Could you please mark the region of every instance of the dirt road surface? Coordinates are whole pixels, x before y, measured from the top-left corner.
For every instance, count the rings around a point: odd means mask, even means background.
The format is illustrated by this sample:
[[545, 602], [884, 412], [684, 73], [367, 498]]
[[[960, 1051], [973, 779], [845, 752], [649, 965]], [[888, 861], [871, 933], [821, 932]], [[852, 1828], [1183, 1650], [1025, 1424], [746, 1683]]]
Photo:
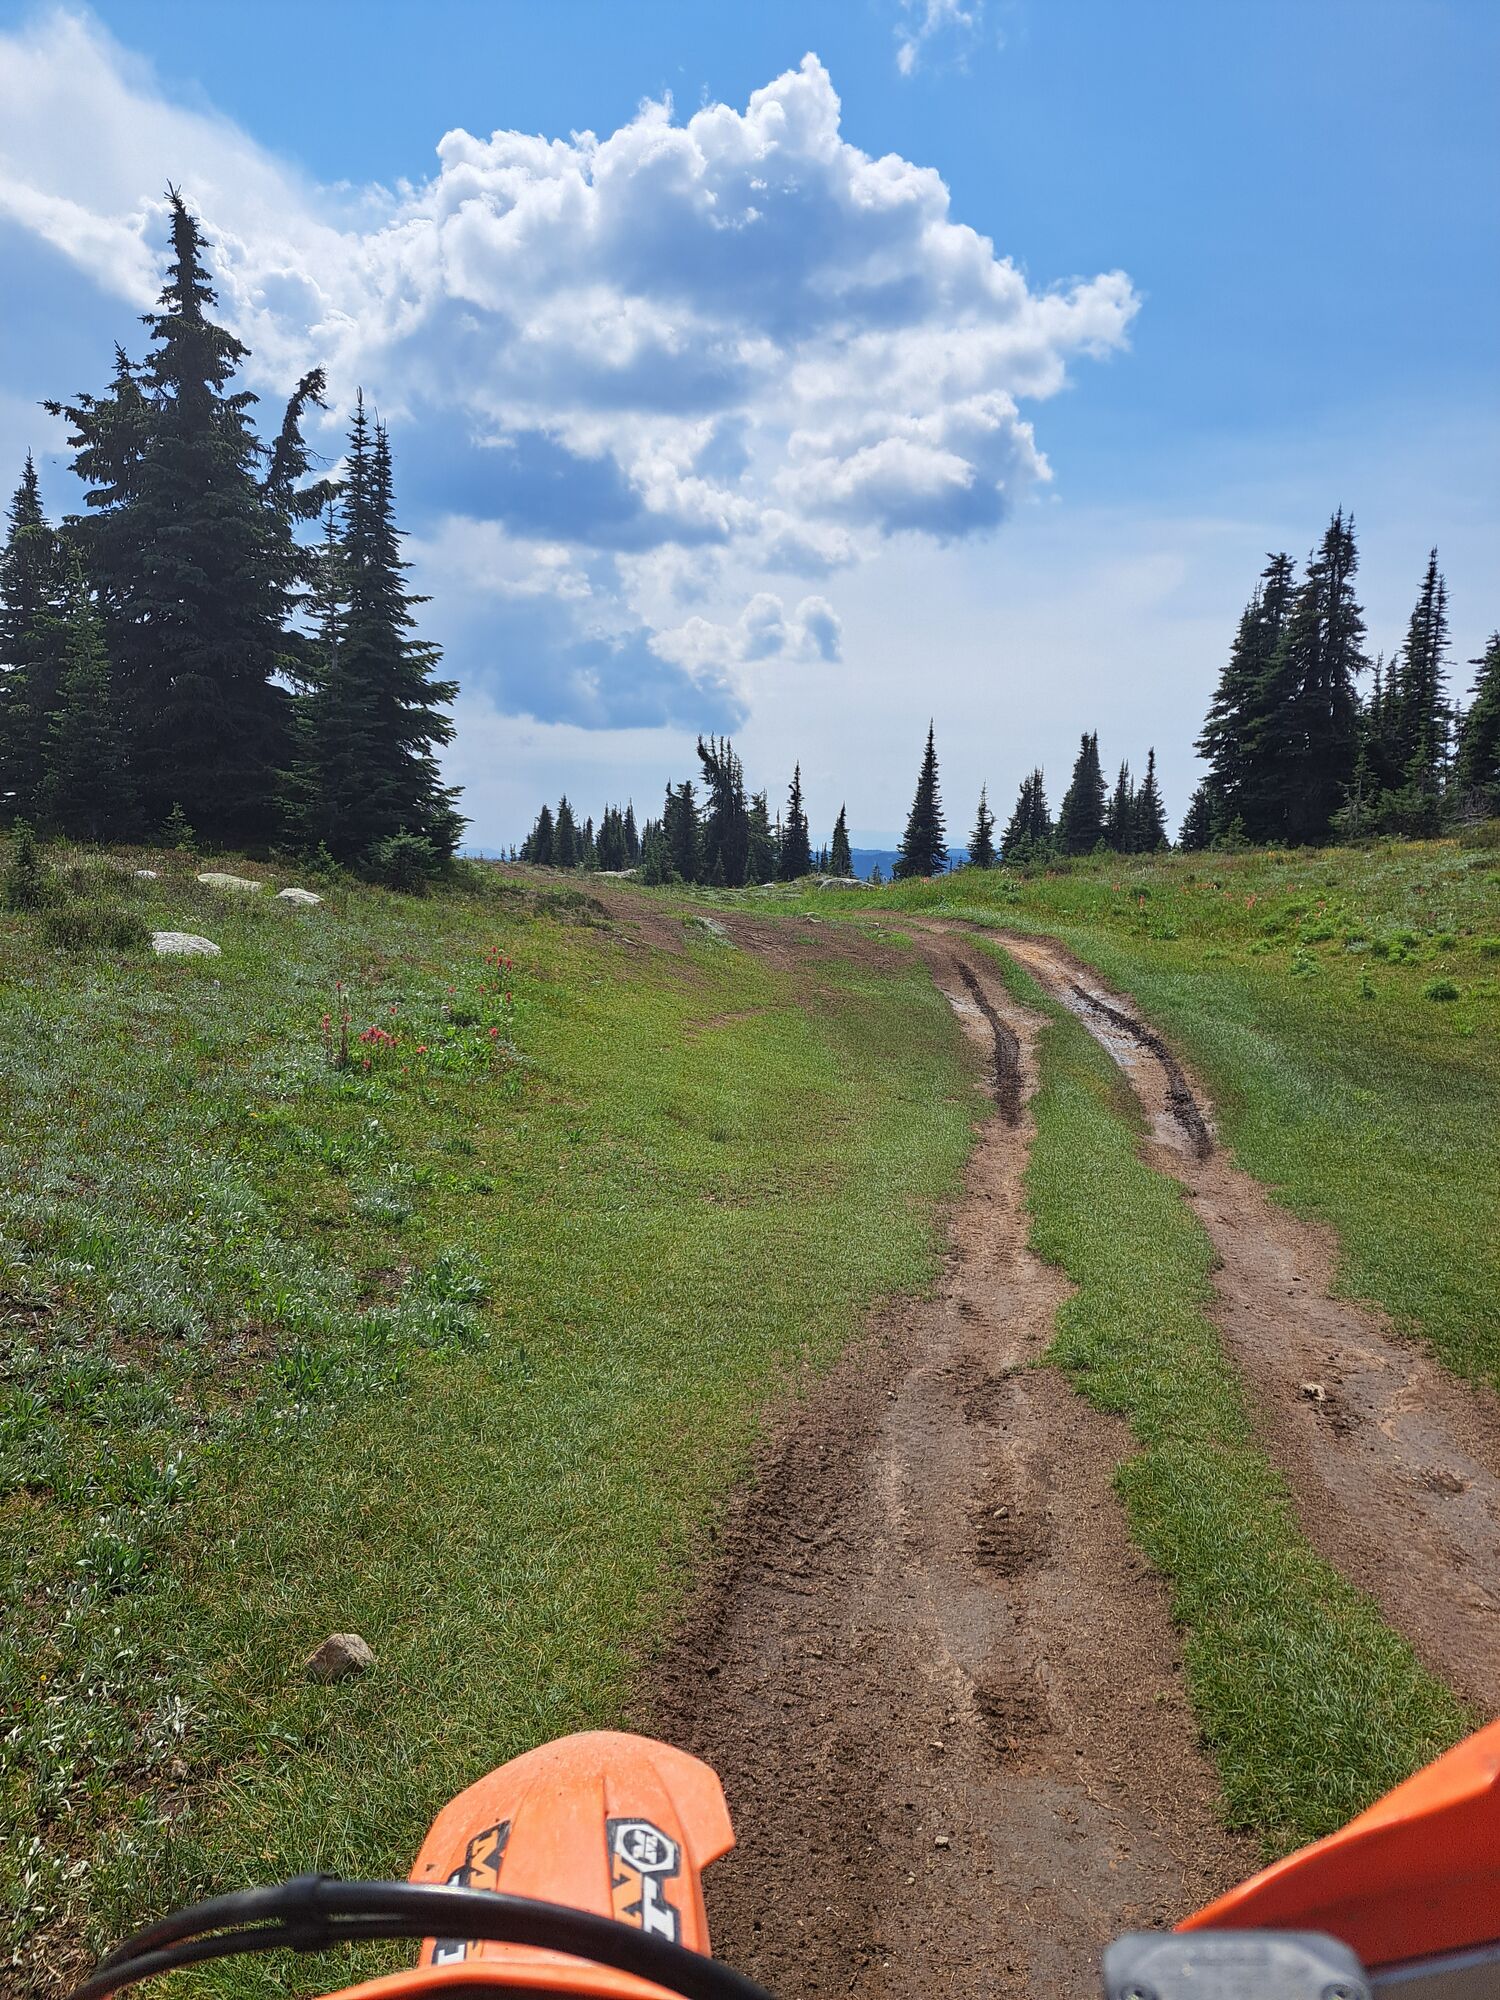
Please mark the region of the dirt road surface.
[[931, 928], [918, 943], [984, 1059], [998, 1114], [986, 1120], [950, 1223], [947, 1269], [933, 1299], [901, 1302], [800, 1406], [730, 1520], [713, 1573], [643, 1705], [640, 1722], [708, 1758], [722, 1775], [740, 1843], [706, 1883], [716, 1951], [776, 1991], [932, 2000], [953, 1996], [1094, 1994], [1099, 1950], [1120, 1929], [1166, 1925], [1255, 1865], [1254, 1851], [1219, 1826], [1214, 1773], [1198, 1750], [1164, 1587], [1131, 1544], [1110, 1485], [1129, 1433], [1079, 1400], [1055, 1372], [1027, 1368], [1047, 1347], [1064, 1280], [1029, 1254], [1022, 1192], [1038, 1019], [1009, 999], [993, 959], [958, 932]]
[[1151, 1125], [1150, 1162], [1180, 1180], [1217, 1253], [1214, 1316], [1247, 1387], [1262, 1443], [1290, 1481], [1308, 1541], [1373, 1598], [1430, 1669], [1487, 1715], [1500, 1714], [1500, 1400], [1455, 1379], [1372, 1310], [1330, 1295], [1336, 1258], [1331, 1238], [1281, 1209], [1213, 1143], [1207, 1100], [1128, 1001], [1051, 941], [1007, 935], [1003, 945], [1051, 995], [1072, 1009], [1122, 1067]]

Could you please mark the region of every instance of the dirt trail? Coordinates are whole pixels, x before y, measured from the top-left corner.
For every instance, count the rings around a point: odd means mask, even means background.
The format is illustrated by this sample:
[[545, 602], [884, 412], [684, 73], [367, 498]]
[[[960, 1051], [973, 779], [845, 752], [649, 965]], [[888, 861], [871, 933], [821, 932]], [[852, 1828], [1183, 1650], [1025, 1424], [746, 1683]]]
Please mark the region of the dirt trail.
[[1125, 1071], [1152, 1124], [1151, 1163], [1180, 1179], [1217, 1252], [1215, 1318], [1245, 1381], [1264, 1444], [1291, 1482], [1307, 1538], [1347, 1576], [1371, 1594], [1429, 1667], [1489, 1716], [1500, 1712], [1500, 1400], [1458, 1381], [1370, 1310], [1331, 1296], [1335, 1247], [1326, 1235], [1292, 1217], [1212, 1145], [1206, 1101], [1127, 1000], [1108, 991], [1094, 974], [1049, 940], [1007, 935], [1002, 943], [1054, 997], [1074, 1010]]
[[1029, 1254], [1022, 1187], [1037, 1019], [1011, 1001], [991, 959], [935, 930], [919, 939], [938, 983], [985, 1052], [999, 1115], [985, 1122], [951, 1226], [949, 1263], [936, 1295], [882, 1320], [800, 1407], [728, 1525], [712, 1578], [654, 1682], [642, 1723], [707, 1757], [722, 1774], [740, 1842], [707, 1883], [718, 1952], [782, 1994], [859, 1992], [889, 2000], [1027, 1994], [1053, 1999], [1096, 1992], [1098, 1950], [1117, 1930], [1168, 1922], [1254, 1866], [1254, 1852], [1219, 1827], [1214, 1774], [1197, 1748], [1164, 1587], [1132, 1546], [1110, 1486], [1129, 1434], [1079, 1400], [1054, 1371], [1028, 1369], [1048, 1343], [1064, 1280]]

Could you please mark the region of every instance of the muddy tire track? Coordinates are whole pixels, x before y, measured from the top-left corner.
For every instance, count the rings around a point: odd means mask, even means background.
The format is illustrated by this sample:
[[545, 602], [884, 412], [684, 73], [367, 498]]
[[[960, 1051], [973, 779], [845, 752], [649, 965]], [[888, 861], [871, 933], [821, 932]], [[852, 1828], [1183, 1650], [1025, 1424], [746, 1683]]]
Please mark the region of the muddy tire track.
[[1011, 1000], [993, 963], [926, 932], [918, 945], [987, 1062], [1002, 1111], [1014, 1080], [1014, 1116], [984, 1123], [951, 1224], [947, 1268], [933, 1299], [900, 1302], [788, 1418], [725, 1527], [709, 1577], [639, 1706], [638, 1721], [709, 1758], [723, 1777], [740, 1844], [706, 1882], [716, 1951], [783, 1994], [855, 1992], [892, 2000], [1096, 1992], [1098, 1951], [1119, 1929], [1165, 1925], [1254, 1866], [1254, 1850], [1221, 1829], [1215, 1773], [1197, 1746], [1165, 1587], [1131, 1543], [1111, 1483], [1133, 1443], [1124, 1425], [1086, 1406], [1055, 1371], [1033, 1367], [1049, 1343], [1065, 1280], [1029, 1253], [1023, 1187], [1038, 1018]]
[[1216, 1252], [1214, 1318], [1245, 1384], [1260, 1439], [1291, 1485], [1303, 1531], [1316, 1549], [1371, 1596], [1432, 1672], [1489, 1716], [1500, 1711], [1500, 1398], [1455, 1378], [1418, 1346], [1399, 1337], [1378, 1310], [1331, 1296], [1337, 1255], [1332, 1236], [1293, 1217], [1220, 1151], [1202, 1152], [1171, 1086], [1173, 1069], [1207, 1133], [1206, 1101], [1133, 1007], [1052, 941], [1006, 933], [998, 940], [1053, 996], [1073, 1010], [1120, 1065], [1151, 1122], [1150, 1163], [1180, 1181]]

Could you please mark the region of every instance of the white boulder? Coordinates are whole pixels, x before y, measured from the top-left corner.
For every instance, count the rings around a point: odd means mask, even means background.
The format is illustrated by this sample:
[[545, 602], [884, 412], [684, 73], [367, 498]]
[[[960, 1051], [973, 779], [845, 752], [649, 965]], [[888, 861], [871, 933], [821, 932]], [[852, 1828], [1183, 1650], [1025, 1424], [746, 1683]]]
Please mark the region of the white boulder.
[[136, 879], [149, 880], [158, 880], [158, 871], [150, 868], [139, 868], [133, 871]]
[[300, 907], [311, 907], [320, 905], [323, 900], [320, 895], [297, 887], [288, 887], [277, 893], [276, 899]]
[[196, 878], [199, 883], [215, 888], [243, 892], [260, 892], [266, 885], [261, 881], [237, 876], [229, 873], [211, 871], [198, 874]]
[[161, 931], [152, 933], [153, 948], [158, 956], [198, 955], [215, 956], [221, 955], [221, 947], [200, 935], [171, 931]]

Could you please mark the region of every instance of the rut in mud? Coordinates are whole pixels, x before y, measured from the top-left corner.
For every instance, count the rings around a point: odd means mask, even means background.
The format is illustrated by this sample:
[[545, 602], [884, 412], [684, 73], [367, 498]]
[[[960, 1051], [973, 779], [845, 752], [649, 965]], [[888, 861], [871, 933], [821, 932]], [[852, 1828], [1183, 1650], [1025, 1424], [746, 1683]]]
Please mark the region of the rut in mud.
[[1430, 1669], [1488, 1716], [1500, 1712], [1500, 1399], [1458, 1381], [1421, 1350], [1399, 1338], [1376, 1311], [1330, 1295], [1335, 1259], [1330, 1240], [1273, 1203], [1260, 1185], [1210, 1146], [1204, 1098], [1130, 1004], [1051, 941], [1006, 934], [1003, 946], [1057, 999], [1072, 1009], [1122, 1067], [1151, 1122], [1150, 1162], [1180, 1180], [1216, 1252], [1214, 1317], [1243, 1379], [1263, 1444], [1289, 1480], [1307, 1540], [1376, 1601]]
[[1220, 1827], [1214, 1773], [1198, 1750], [1164, 1586], [1131, 1544], [1110, 1483], [1130, 1436], [1035, 1362], [1047, 1346], [1065, 1281], [1029, 1253], [1022, 1185], [1037, 1018], [1011, 1001], [991, 959], [934, 929], [918, 940], [937, 980], [985, 1056], [1000, 1115], [985, 1122], [952, 1223], [946, 1272], [933, 1299], [901, 1302], [801, 1405], [728, 1524], [711, 1578], [654, 1680], [641, 1723], [708, 1758], [722, 1775], [740, 1843], [706, 1883], [716, 1950], [775, 1990], [935, 2000], [935, 1996], [1093, 1993], [1100, 1948], [1120, 1929], [1168, 1923], [1254, 1866], [1255, 1852]]

